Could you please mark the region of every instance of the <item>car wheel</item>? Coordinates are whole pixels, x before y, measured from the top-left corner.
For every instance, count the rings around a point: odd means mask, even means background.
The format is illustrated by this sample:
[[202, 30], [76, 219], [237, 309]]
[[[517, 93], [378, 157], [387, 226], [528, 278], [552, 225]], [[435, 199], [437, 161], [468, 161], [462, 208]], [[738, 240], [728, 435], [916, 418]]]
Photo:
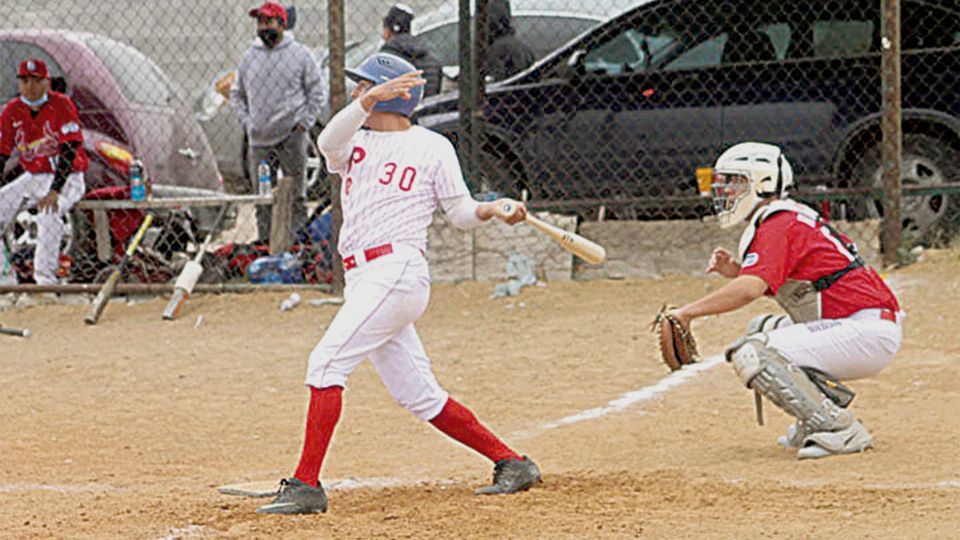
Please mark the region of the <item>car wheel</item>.
[[[904, 187], [934, 187], [960, 179], [960, 153], [947, 142], [932, 136], [916, 134], [905, 134], [903, 140], [901, 182]], [[960, 226], [960, 195], [944, 193], [903, 196], [901, 210], [904, 233], [918, 242], [930, 245], [947, 242]], [[881, 151], [879, 145], [865, 152], [854, 173], [854, 178], [864, 179], [865, 185], [877, 188], [883, 188], [883, 169], [880, 157]], [[860, 217], [870, 219], [883, 218], [883, 201], [878, 199], [866, 198], [863, 203], [853, 206], [864, 209]]]

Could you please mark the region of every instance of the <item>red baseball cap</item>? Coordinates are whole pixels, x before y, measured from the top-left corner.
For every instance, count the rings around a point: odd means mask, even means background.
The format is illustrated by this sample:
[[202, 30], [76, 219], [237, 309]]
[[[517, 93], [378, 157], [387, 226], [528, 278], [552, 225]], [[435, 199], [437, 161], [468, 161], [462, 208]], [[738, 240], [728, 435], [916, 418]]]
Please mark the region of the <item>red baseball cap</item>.
[[42, 60], [38, 59], [27, 59], [20, 64], [18, 73], [18, 77], [30, 77], [49, 78], [49, 74], [46, 63]]
[[249, 16], [257, 18], [261, 17], [272, 18], [279, 18], [286, 26], [288, 19], [287, 10], [279, 4], [274, 2], [266, 2], [258, 8], [254, 8], [249, 11]]

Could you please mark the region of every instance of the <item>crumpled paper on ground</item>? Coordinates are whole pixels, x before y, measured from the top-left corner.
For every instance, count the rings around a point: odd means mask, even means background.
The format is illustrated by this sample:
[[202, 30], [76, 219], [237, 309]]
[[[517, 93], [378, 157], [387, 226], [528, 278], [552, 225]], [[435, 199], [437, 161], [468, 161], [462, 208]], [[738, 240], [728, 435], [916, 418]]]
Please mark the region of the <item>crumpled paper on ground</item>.
[[536, 266], [535, 262], [531, 257], [523, 255], [513, 254], [508, 257], [506, 264], [506, 271], [507, 275], [510, 279], [505, 283], [497, 284], [491, 297], [495, 299], [510, 296], [517, 296], [523, 286], [535, 285], [538, 281], [535, 272]]

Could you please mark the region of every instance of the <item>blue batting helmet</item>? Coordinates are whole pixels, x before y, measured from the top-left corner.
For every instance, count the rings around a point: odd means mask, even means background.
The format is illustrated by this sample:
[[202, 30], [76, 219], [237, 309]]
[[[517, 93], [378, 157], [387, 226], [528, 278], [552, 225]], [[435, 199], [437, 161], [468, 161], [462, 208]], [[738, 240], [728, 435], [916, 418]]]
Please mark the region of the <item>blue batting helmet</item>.
[[[417, 69], [414, 65], [400, 57], [387, 53], [378, 52], [370, 56], [356, 69], [346, 69], [346, 74], [352, 79], [357, 82], [365, 80], [377, 85], [388, 81], [399, 76]], [[411, 99], [405, 99], [398, 97], [391, 100], [377, 103], [372, 111], [398, 113], [409, 117], [420, 102], [423, 95], [423, 86], [418, 86], [410, 90]]]

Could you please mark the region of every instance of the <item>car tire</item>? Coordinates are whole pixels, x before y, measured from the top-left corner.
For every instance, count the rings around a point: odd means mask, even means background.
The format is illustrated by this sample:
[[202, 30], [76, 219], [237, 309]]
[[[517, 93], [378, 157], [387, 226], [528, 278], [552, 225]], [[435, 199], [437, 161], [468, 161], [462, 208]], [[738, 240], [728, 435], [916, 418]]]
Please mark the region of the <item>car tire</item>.
[[[960, 227], [960, 194], [938, 193], [903, 197], [901, 210], [905, 240], [928, 245], [940, 245], [950, 240]], [[903, 186], [923, 186], [932, 187], [960, 179], [960, 153], [947, 141], [926, 134], [905, 134], [903, 138], [901, 182]], [[860, 180], [862, 186], [883, 188], [883, 171], [880, 145], [875, 145], [865, 151], [853, 170], [852, 178]], [[883, 202], [878, 199], [864, 198], [850, 205], [855, 217], [861, 219], [878, 219], [883, 217]]]

